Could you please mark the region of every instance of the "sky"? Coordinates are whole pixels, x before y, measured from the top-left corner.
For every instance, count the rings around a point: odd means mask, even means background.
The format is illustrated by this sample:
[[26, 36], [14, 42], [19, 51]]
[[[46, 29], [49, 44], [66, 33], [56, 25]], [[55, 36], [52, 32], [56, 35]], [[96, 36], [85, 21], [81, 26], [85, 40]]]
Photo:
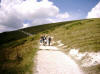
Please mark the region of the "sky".
[[24, 28], [32, 26], [40, 25], [50, 23], [52, 23], [64, 21], [77, 20], [81, 19], [96, 18], [100, 18], [100, 0], [0, 0], [0, 33], [7, 31], [18, 30], [16, 29]]

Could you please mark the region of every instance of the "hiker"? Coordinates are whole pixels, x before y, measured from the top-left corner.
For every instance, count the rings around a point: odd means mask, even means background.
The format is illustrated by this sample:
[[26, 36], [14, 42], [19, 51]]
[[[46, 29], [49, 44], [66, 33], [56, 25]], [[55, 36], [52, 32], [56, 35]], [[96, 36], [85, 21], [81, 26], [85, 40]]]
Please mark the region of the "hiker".
[[41, 35], [40, 40], [40, 44], [42, 44], [43, 46], [44, 41], [44, 37], [45, 36]]
[[48, 44], [50, 47], [51, 43], [51, 37], [49, 35], [48, 40]]
[[45, 35], [44, 38], [44, 46], [47, 45], [47, 35]]
[[41, 35], [40, 40], [40, 44], [45, 45], [43, 46], [49, 45], [50, 47], [51, 43], [51, 37], [46, 35]]

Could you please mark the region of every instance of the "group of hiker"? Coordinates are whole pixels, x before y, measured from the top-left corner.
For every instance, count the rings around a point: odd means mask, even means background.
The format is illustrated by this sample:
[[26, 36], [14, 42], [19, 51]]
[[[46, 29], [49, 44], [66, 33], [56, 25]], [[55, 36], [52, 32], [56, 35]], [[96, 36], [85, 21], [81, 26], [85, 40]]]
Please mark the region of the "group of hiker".
[[51, 44], [51, 37], [46, 35], [41, 35], [40, 40], [40, 44], [44, 46], [48, 45], [49, 47]]

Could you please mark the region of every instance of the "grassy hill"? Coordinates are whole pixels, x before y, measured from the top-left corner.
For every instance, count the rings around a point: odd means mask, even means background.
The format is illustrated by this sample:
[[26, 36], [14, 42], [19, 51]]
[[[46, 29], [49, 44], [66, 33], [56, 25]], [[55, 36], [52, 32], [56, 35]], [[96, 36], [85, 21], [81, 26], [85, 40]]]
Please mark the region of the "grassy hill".
[[[96, 52], [100, 51], [100, 19], [89, 19], [87, 20], [79, 20], [72, 23], [66, 24], [56, 29], [51, 33], [55, 38], [55, 39], [59, 40], [63, 40], [62, 41], [67, 47], [67, 49], [69, 48], [73, 48], [80, 49], [81, 52], [86, 52], [86, 51], [90, 52], [94, 52], [92, 51]], [[69, 50], [65, 50], [67, 51]]]
[[[36, 52], [38, 49], [38, 43], [40, 36], [41, 33], [49, 33], [50, 30], [50, 32], [52, 31], [56, 28], [66, 23], [71, 23], [69, 22], [60, 22], [62, 23], [47, 24], [38, 26], [32, 27], [27, 28], [18, 30], [17, 31], [5, 32], [0, 34], [0, 73], [3, 74], [23, 74], [27, 73], [31, 74], [32, 72], [32, 68], [34, 64], [33, 61], [34, 55], [35, 57]], [[33, 36], [29, 36], [21, 32], [21, 30], [26, 31], [24, 32], [28, 32], [32, 34], [33, 34]]]
[[[55, 23], [42, 25], [31, 27], [26, 28], [10, 32], [5, 32], [0, 34], [0, 73], [3, 74], [23, 74], [27, 73], [31, 74], [32, 72], [32, 67], [34, 66], [33, 59], [35, 55], [37, 50], [38, 50], [38, 43], [40, 36], [40, 34], [45, 33], [49, 34], [53, 36], [54, 36], [55, 40], [62, 40], [62, 41], [67, 47], [65, 51], [69, 51], [69, 48], [76, 48], [80, 49], [81, 52], [86, 52], [84, 51], [92, 52], [96, 52], [100, 51], [100, 18], [96, 19], [88, 19], [72, 21], [64, 22]], [[34, 35], [32, 36], [28, 36], [21, 32], [21, 30], [25, 31], [30, 33]]]

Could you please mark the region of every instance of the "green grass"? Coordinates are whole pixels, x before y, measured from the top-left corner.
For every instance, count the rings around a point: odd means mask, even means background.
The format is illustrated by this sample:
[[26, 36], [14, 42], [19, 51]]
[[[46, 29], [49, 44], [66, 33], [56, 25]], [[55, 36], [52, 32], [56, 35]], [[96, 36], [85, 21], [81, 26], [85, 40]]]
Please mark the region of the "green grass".
[[[20, 30], [22, 30], [28, 32], [34, 35], [36, 35], [41, 33], [48, 33], [54, 30], [54, 29], [56, 29], [57, 27], [64, 25], [65, 23], [69, 23], [74, 21], [69, 21], [69, 22], [60, 22], [60, 23], [45, 24], [45, 25], [33, 26], [33, 27], [24, 28], [24, 29], [16, 30], [17, 31], [5, 32], [0, 34], [0, 45], [2, 46], [0, 47], [1, 50], [2, 48], [7, 48], [12, 46], [14, 46], [13, 44], [16, 44], [17, 42], [16, 41], [20, 40], [18, 43], [20, 43], [21, 41], [24, 41], [25, 38], [27, 38], [28, 36], [24, 34]], [[23, 42], [22, 42], [23, 43]]]
[[[63, 43], [67, 46], [69, 46], [66, 48], [73, 48], [80, 49], [81, 52], [86, 52], [86, 51], [90, 52], [94, 51], [96, 52], [100, 51], [100, 19], [88, 19], [86, 20], [79, 20], [75, 22], [67, 24], [64, 25], [54, 30], [54, 31], [50, 34], [54, 36], [56, 40], [62, 40]], [[57, 35], [54, 35], [55, 34]]]
[[84, 67], [82, 68], [85, 73], [86, 74], [100, 74], [100, 64], [98, 65], [97, 65], [89, 67]]
[[[68, 47], [64, 50], [67, 51], [68, 51], [69, 48], [73, 48], [80, 49], [81, 52], [86, 52], [84, 51], [92, 52], [96, 52], [100, 51], [100, 20], [99, 18], [97, 19], [91, 19], [79, 20], [64, 22], [55, 23], [42, 25], [31, 27], [26, 28], [10, 32], [5, 32], [0, 34], [0, 74], [27, 74], [27, 73], [31, 74], [32, 72], [32, 68], [34, 67], [34, 63], [33, 61], [37, 51], [38, 51], [38, 44], [40, 36], [40, 34], [47, 33], [45, 34], [49, 34], [53, 36], [54, 36], [55, 40], [62, 40], [62, 42]], [[29, 36], [22, 33], [20, 30], [22, 30], [30, 33], [34, 35], [33, 36]]]
[[[10, 32], [5, 32], [0, 34], [0, 74], [24, 74], [28, 73], [31, 74], [33, 70], [32, 69], [34, 65], [34, 61], [33, 60], [35, 56], [37, 51], [38, 51], [38, 44], [40, 36], [40, 34], [44, 33], [48, 33], [60, 26], [66, 23], [66, 22], [60, 22], [62, 23], [57, 23], [49, 24], [41, 25], [33, 27], [31, 27], [27, 28], [14, 31]], [[20, 30], [22, 30], [30, 33], [34, 35], [32, 36], [28, 36], [21, 32]], [[69, 22], [68, 22], [67, 23], [71, 23]]]
[[12, 45], [11, 43], [11, 47], [0, 50], [0, 73], [3, 74], [24, 74], [28, 72], [30, 74], [32, 73], [32, 68], [34, 65], [34, 64], [33, 60], [37, 50], [38, 50], [37, 46], [38, 38], [37, 40], [35, 35], [35, 40], [31, 37], [26, 38], [25, 40], [19, 40], [16, 42], [14, 44], [14, 41]]

